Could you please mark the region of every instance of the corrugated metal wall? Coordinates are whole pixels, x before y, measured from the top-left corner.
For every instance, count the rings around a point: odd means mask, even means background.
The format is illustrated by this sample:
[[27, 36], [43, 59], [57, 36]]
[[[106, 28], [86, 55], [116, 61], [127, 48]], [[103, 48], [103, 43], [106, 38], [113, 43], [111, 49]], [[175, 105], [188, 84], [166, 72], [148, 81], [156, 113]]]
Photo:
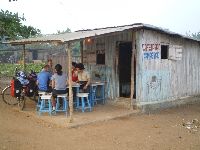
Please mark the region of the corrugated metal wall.
[[[200, 47], [199, 43], [189, 40], [164, 34], [149, 30], [142, 30], [137, 32], [136, 38], [137, 40], [137, 54], [138, 58], [137, 65], [138, 63], [137, 74], [137, 101], [141, 103], [149, 103], [159, 101], [163, 101], [171, 99], [176, 99], [182, 97], [193, 95], [198, 95], [200, 92], [200, 86], [199, 82], [200, 76]], [[151, 55], [145, 55], [145, 53], [148, 53], [145, 48], [145, 44], [150, 44], [147, 46], [151, 46], [152, 44], [169, 45], [169, 47], [176, 46], [182, 46], [182, 59], [180, 60], [160, 59], [160, 47], [156, 50], [149, 47]]]

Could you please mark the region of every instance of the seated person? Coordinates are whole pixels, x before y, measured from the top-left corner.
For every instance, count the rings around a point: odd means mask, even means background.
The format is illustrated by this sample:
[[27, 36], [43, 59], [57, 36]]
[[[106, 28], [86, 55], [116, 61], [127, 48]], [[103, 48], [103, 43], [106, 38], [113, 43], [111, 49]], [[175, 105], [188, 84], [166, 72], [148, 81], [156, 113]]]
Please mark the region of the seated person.
[[[52, 66], [53, 66], [52, 59], [48, 59], [47, 64], [48, 66], [49, 64], [49, 67], [48, 72], [53, 75], [53, 71]], [[44, 69], [41, 70], [44, 71]]]
[[52, 90], [53, 89], [49, 86], [51, 78], [52, 75], [49, 73], [49, 65], [45, 65], [42, 70], [37, 76], [37, 80], [38, 90], [40, 91], [47, 92], [51, 92]]
[[80, 86], [80, 90], [82, 90], [84, 92], [89, 92], [89, 88], [88, 87], [90, 83], [90, 75], [89, 74], [85, 69], [84, 65], [82, 63], [78, 63], [80, 64], [77, 64], [76, 69], [77, 67], [78, 75], [78, 81], [77, 82], [81, 84]]
[[56, 103], [55, 99], [57, 98], [57, 94], [66, 94], [67, 92], [67, 76], [64, 72], [63, 74], [62, 67], [60, 64], [57, 64], [55, 67], [55, 71], [53, 76], [52, 77], [52, 86], [53, 90], [52, 91], [52, 101], [53, 111], [55, 111]]
[[[72, 81], [73, 83], [71, 84], [76, 84], [76, 83], [78, 80], [78, 73], [76, 67], [77, 63], [76, 62], [72, 62]], [[75, 100], [76, 94], [76, 89], [74, 88], [72, 88], [73, 92], [73, 97]]]
[[77, 63], [76, 62], [72, 62], [72, 80], [73, 82], [77, 82], [78, 80], [78, 73], [76, 67]]

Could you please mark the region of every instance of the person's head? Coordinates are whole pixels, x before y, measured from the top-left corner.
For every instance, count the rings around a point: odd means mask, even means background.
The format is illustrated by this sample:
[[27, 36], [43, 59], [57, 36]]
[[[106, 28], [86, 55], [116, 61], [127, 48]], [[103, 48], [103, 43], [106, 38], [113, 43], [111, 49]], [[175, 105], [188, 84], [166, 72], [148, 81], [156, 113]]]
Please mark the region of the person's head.
[[58, 75], [62, 75], [62, 66], [60, 64], [56, 64], [58, 65], [55, 65], [55, 71]]
[[76, 62], [72, 62], [72, 69], [75, 69], [77, 64]]
[[85, 68], [83, 64], [82, 63], [78, 63], [80, 64], [77, 64], [76, 69], [79, 71], [77, 72], [82, 72]]
[[51, 66], [52, 68], [53, 62], [52, 64], [52, 59], [48, 59], [48, 62], [47, 62], [50, 68]]
[[49, 65], [44, 65], [43, 68], [44, 71], [49, 71]]

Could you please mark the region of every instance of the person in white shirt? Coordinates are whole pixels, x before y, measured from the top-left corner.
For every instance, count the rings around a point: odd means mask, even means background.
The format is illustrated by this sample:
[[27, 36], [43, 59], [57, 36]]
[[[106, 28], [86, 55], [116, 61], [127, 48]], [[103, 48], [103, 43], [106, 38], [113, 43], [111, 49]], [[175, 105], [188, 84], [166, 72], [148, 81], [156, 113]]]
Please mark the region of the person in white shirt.
[[80, 87], [80, 89], [84, 90], [83, 91], [83, 92], [87, 92], [89, 90], [88, 86], [90, 85], [90, 74], [89, 74], [87, 70], [86, 72], [84, 65], [81, 63], [80, 63], [76, 65], [76, 68], [78, 72], [78, 81], [77, 82], [81, 84]]

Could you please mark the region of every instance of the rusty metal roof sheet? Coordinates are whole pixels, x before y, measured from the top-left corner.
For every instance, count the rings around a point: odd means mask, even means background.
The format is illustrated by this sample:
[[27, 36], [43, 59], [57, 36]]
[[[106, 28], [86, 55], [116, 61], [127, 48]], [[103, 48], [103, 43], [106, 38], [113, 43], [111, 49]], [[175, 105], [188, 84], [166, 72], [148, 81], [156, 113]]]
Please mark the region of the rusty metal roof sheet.
[[85, 39], [83, 38], [98, 36], [112, 33], [119, 32], [131, 29], [139, 29], [141, 28], [154, 30], [168, 34], [173, 35], [175, 35], [184, 38], [189, 39], [200, 42], [200, 40], [195, 39], [173, 32], [170, 31], [159, 27], [154, 27], [156, 26], [141, 23], [137, 23], [135, 24], [120, 26], [112, 27], [93, 29], [76, 31], [76, 32], [67, 33], [41, 36], [41, 37], [32, 38], [17, 40], [13, 41], [9, 41], [8, 43], [13, 44], [30, 44], [36, 42], [66, 42], [78, 40]]

